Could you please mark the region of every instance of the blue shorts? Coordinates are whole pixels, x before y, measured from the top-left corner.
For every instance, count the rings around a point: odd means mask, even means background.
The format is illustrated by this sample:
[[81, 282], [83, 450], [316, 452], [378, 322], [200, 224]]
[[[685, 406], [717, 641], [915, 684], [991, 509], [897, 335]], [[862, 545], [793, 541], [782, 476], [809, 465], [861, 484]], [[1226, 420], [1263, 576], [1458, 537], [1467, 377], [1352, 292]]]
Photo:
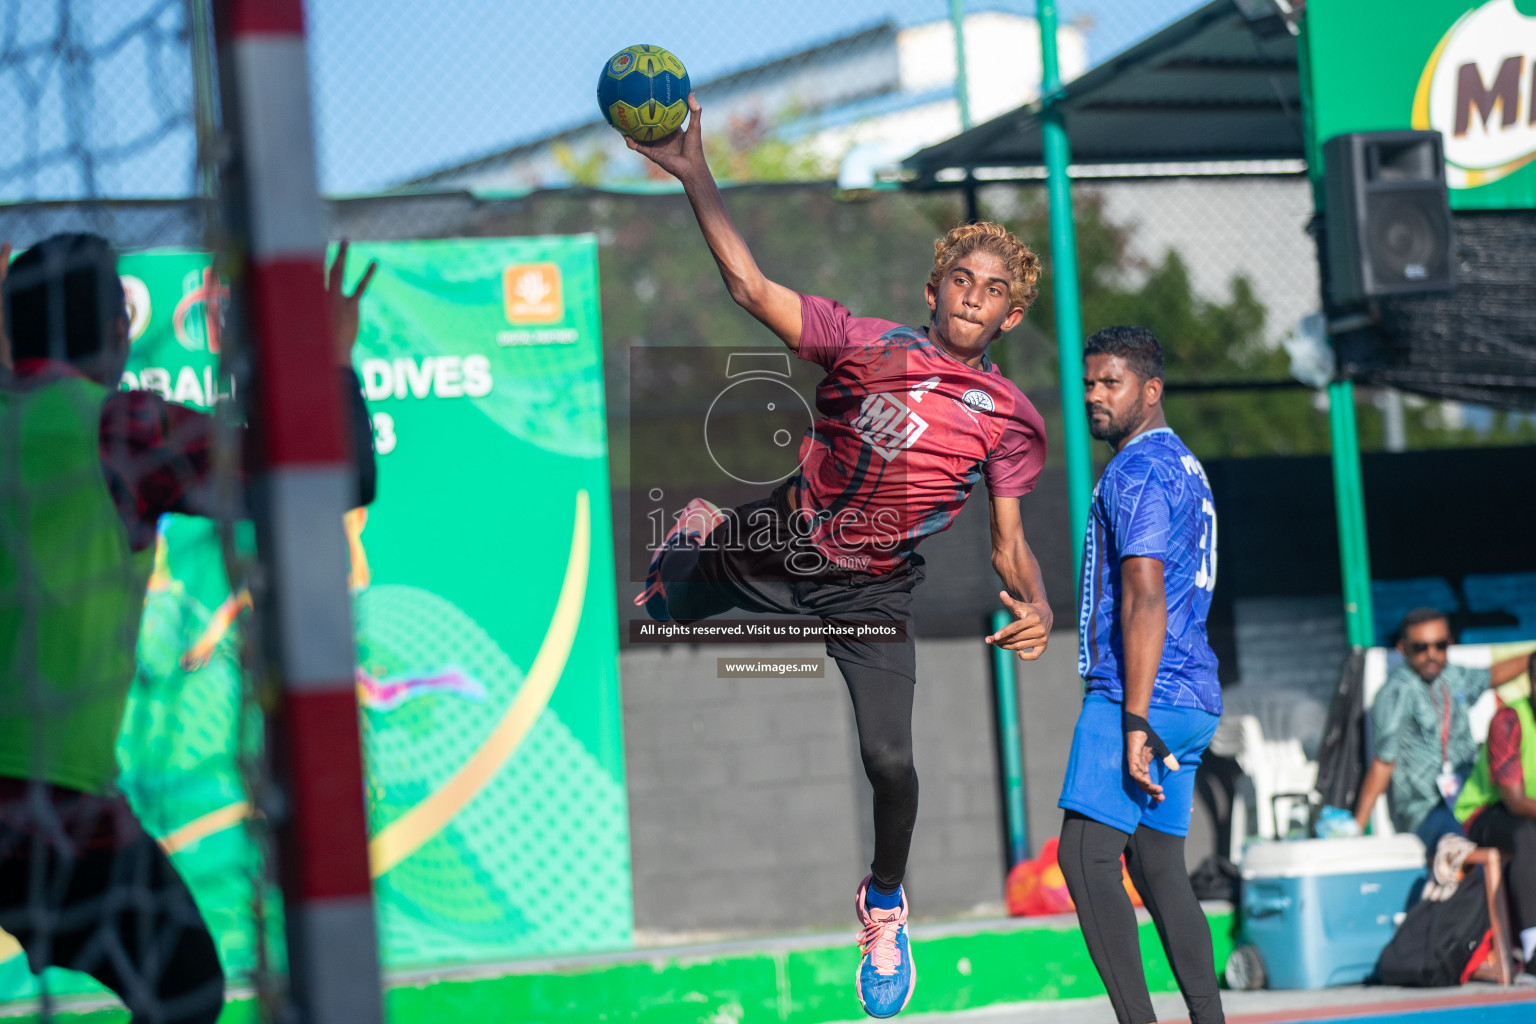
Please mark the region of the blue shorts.
[[1154, 759], [1151, 777], [1164, 788], [1164, 802], [1157, 803], [1137, 786], [1126, 769], [1120, 704], [1099, 693], [1087, 694], [1075, 729], [1065, 782], [1058, 806], [1131, 834], [1140, 824], [1170, 835], [1187, 836], [1192, 808], [1196, 769], [1217, 728], [1219, 716], [1199, 709], [1151, 705], [1147, 719], [1173, 753], [1181, 768], [1173, 772]]

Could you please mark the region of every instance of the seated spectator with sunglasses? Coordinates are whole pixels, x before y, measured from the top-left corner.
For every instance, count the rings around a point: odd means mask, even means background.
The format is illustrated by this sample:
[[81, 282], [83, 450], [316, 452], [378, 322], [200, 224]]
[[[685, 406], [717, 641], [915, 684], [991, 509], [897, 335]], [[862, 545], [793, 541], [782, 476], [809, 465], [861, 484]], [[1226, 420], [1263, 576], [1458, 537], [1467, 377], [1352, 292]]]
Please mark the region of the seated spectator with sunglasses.
[[1453, 810], [1462, 782], [1470, 775], [1479, 750], [1470, 730], [1468, 710], [1486, 690], [1516, 678], [1526, 669], [1524, 656], [1496, 663], [1488, 670], [1448, 664], [1447, 651], [1453, 640], [1446, 614], [1428, 607], [1406, 613], [1396, 647], [1406, 660], [1389, 674], [1370, 711], [1374, 731], [1373, 760], [1362, 786], [1354, 816], [1363, 830], [1378, 798], [1386, 790], [1390, 814], [1396, 831], [1418, 834], [1432, 859], [1441, 835], [1462, 832]]

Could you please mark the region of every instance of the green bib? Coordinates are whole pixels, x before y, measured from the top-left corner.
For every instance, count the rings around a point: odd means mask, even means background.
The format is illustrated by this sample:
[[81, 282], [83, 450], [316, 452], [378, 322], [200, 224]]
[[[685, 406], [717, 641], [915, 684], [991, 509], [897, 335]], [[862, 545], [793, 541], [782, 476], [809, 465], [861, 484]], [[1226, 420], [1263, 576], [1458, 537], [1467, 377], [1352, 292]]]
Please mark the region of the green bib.
[[153, 552], [134, 553], [103, 474], [99, 449], [100, 416], [107, 389], [95, 383], [73, 378], [52, 382], [31, 391], [0, 390], [0, 776], [32, 779], [99, 794], [110, 790], [117, 773], [115, 749], [127, 695], [135, 673], [135, 648]]
[[[1464, 823], [1477, 811], [1502, 800], [1498, 786], [1492, 781], [1488, 745], [1484, 743], [1472, 773], [1457, 799], [1454, 811], [1457, 820]], [[1521, 729], [1521, 745], [1520, 750], [1526, 794], [1536, 799], [1536, 723], [1529, 700], [1522, 699], [1509, 704], [1519, 718]]]

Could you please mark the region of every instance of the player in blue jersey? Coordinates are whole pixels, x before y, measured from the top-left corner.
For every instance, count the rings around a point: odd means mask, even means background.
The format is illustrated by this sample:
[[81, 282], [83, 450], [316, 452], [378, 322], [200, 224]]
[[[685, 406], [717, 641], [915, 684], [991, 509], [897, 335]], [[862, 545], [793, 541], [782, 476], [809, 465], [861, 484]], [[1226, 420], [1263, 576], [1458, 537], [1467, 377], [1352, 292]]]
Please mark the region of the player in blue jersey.
[[1075, 731], [1060, 806], [1066, 811], [1058, 856], [1092, 959], [1109, 993], [1119, 1024], [1147, 1024], [1156, 1020], [1145, 980], [1132, 905], [1121, 884], [1120, 856], [1155, 924], [1194, 1024], [1223, 1022], [1209, 927], [1185, 872], [1184, 845], [1191, 814], [1196, 768], [1215, 731], [1222, 706], [1216, 660], [1207, 640], [1206, 620], [1215, 583], [1217, 526], [1211, 491], [1200, 462], [1168, 427], [1162, 410], [1163, 363], [1160, 345], [1150, 330], [1112, 326], [1093, 335], [1085, 343], [1084, 386], [1091, 433], [1116, 451], [1094, 492], [1083, 558], [1079, 668], [1087, 690]]

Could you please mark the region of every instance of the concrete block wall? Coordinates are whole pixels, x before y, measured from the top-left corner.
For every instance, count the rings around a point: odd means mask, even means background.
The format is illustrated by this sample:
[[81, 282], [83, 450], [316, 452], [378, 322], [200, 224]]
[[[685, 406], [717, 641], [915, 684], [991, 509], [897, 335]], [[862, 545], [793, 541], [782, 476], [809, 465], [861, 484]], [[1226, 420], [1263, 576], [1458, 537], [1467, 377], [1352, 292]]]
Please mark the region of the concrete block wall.
[[[851, 708], [835, 668], [823, 679], [716, 679], [716, 658], [763, 654], [761, 646], [630, 647], [621, 657], [636, 923], [642, 933], [792, 929], [829, 920], [832, 906], [848, 902], [861, 839]], [[774, 645], [774, 657], [821, 656], [821, 645]]]
[[[630, 646], [621, 656], [636, 925], [644, 939], [681, 933], [779, 932], [853, 926], [852, 893], [867, 870], [873, 847], [870, 791], [859, 761], [851, 707], [840, 674], [829, 658], [822, 679], [716, 679], [716, 658], [764, 655], [762, 645]], [[1005, 875], [1005, 831], [1000, 800], [991, 652], [978, 635], [963, 639], [919, 639], [913, 742], [922, 795], [906, 880], [914, 915], [924, 918], [1002, 912]], [[1016, 664], [1031, 855], [1060, 830], [1059, 795], [1081, 698], [1075, 633], [1058, 629], [1041, 661]], [[1211, 827], [1198, 805], [1188, 847], [1191, 866], [1213, 848]], [[773, 645], [773, 657], [824, 658], [819, 645]]]
[[[869, 788], [859, 762], [851, 707], [836, 665], [828, 659], [825, 679], [716, 679], [716, 658], [763, 654], [762, 646], [678, 645], [627, 648], [621, 662], [629, 786], [636, 923], [642, 934], [785, 930], [852, 925], [851, 896], [867, 869], [873, 846]], [[999, 793], [990, 649], [977, 637], [919, 641], [913, 742], [922, 792], [907, 881], [915, 915], [926, 917], [1001, 910], [1006, 842]], [[1057, 631], [1045, 660], [1019, 669], [1032, 848], [1057, 831], [1059, 815], [1054, 806], [1080, 696], [1073, 634]], [[821, 645], [774, 645], [775, 657], [825, 657]]]

